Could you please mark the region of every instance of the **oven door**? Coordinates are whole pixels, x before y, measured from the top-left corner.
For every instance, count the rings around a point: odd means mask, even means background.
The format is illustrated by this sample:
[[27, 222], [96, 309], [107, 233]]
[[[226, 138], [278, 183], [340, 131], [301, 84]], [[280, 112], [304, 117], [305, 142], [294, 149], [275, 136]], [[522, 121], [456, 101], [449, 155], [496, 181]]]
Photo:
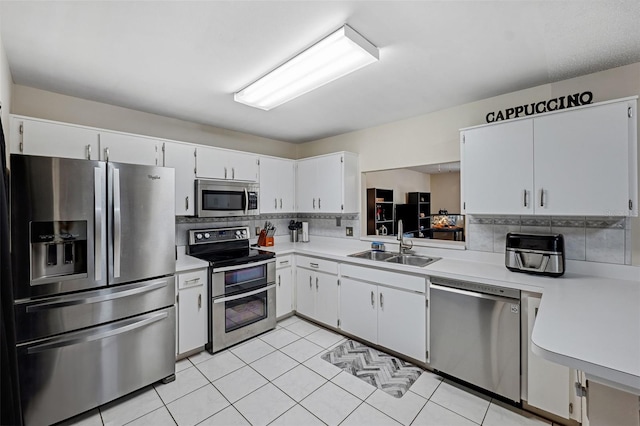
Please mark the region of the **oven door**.
[[257, 214], [258, 209], [257, 202], [258, 192], [257, 185], [242, 183], [230, 183], [202, 180], [198, 180], [196, 185], [197, 199], [197, 215], [200, 217], [218, 217], [237, 216]]
[[[275, 297], [275, 259], [226, 268], [222, 271], [213, 270], [212, 279], [212, 294], [210, 310], [210, 324], [209, 331], [210, 351], [213, 353], [272, 329], [276, 326]], [[220, 287], [227, 290], [221, 294]]]

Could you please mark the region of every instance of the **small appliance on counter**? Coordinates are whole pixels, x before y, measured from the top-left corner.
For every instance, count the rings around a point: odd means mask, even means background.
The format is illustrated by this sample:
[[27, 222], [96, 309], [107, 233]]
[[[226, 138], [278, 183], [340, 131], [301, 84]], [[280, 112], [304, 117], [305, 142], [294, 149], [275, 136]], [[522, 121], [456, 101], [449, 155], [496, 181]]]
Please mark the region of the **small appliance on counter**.
[[301, 241], [304, 242], [309, 242], [309, 223], [307, 222], [302, 222], [302, 236]]
[[565, 270], [565, 259], [564, 240], [562, 234], [539, 234], [507, 233], [506, 240], [505, 265], [511, 271], [558, 277], [564, 274]]

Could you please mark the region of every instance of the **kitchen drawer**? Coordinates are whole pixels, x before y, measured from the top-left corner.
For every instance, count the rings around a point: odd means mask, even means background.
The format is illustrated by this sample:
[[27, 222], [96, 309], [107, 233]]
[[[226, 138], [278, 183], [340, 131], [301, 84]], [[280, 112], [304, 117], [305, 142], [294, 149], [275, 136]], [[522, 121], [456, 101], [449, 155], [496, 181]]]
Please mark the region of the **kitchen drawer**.
[[194, 271], [186, 272], [178, 274], [178, 289], [182, 289], [195, 286], [204, 285], [207, 283], [207, 268], [195, 270]]
[[347, 277], [379, 284], [391, 287], [395, 287], [400, 289], [424, 293], [426, 292], [426, 281], [425, 277], [417, 276], [377, 269], [369, 267], [362, 267], [349, 264], [341, 264], [341, 275]]
[[338, 273], [338, 263], [336, 262], [324, 259], [304, 256], [298, 255], [296, 258], [296, 266], [309, 269], [315, 270], [337, 275]]
[[279, 269], [289, 267], [293, 265], [293, 255], [286, 255], [282, 256], [277, 256], [276, 259], [276, 269]]

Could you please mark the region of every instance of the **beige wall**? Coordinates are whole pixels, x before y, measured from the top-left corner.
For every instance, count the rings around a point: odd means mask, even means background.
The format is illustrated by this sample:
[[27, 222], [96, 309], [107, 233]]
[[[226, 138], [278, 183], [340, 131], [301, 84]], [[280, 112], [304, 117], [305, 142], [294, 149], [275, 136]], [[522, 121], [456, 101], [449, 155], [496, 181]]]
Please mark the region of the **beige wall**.
[[220, 147], [288, 158], [296, 158], [296, 146], [292, 144], [248, 134], [143, 112], [73, 97], [19, 85], [14, 85], [11, 112], [15, 114], [132, 133]]
[[431, 211], [433, 215], [440, 210], [446, 210], [450, 213], [461, 213], [460, 202], [461, 202], [460, 193], [460, 172], [452, 172], [450, 173], [441, 173], [431, 175]]
[[8, 63], [3, 43], [0, 34], [0, 103], [2, 107], [2, 111], [1, 118], [6, 139], [8, 144], [8, 136], [9, 114], [11, 110], [11, 103], [13, 82]]
[[394, 190], [394, 201], [397, 205], [406, 203], [406, 192], [429, 192], [431, 187], [430, 182], [430, 175], [409, 170], [400, 170], [390, 170], [374, 172], [370, 172], [363, 175], [363, 179], [366, 183], [366, 188], [373, 188], [390, 189]]
[[[298, 145], [298, 158], [343, 150], [359, 153], [361, 171], [384, 170], [428, 164], [459, 161], [459, 129], [485, 123], [485, 117], [488, 112], [495, 111], [540, 100], [545, 100], [558, 96], [589, 90], [593, 92], [595, 102], [636, 95], [640, 95], [640, 62], [630, 65], [554, 83], [548, 84], [446, 109], [404, 120], [306, 143]], [[394, 149], [387, 149], [391, 143]]]
[[[594, 96], [593, 102], [598, 102], [636, 95], [640, 95], [640, 62], [604, 71], [506, 94], [379, 126], [306, 143], [298, 146], [298, 158], [344, 150], [359, 153], [361, 171], [365, 172], [455, 161], [460, 161], [459, 142], [459, 129], [485, 123], [485, 117], [488, 112], [585, 91], [592, 91]], [[632, 231], [632, 264], [640, 266], [640, 218], [630, 219]], [[393, 144], [393, 150], [388, 149], [389, 144]], [[640, 164], [640, 150], [637, 158]]]

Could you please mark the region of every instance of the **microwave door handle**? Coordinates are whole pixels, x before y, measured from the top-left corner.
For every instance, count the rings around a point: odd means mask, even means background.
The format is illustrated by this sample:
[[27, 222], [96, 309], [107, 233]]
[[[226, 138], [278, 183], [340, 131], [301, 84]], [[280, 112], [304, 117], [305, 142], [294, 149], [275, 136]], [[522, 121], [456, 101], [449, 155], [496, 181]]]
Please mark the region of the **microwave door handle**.
[[116, 279], [120, 277], [121, 261], [121, 211], [120, 182], [119, 169], [113, 167], [113, 213], [114, 217], [113, 222], [114, 226], [113, 233], [113, 270], [114, 268], [113, 275]]
[[249, 204], [249, 200], [248, 191], [246, 187], [244, 188], [245, 198], [245, 205], [244, 214], [246, 215], [248, 214]]

